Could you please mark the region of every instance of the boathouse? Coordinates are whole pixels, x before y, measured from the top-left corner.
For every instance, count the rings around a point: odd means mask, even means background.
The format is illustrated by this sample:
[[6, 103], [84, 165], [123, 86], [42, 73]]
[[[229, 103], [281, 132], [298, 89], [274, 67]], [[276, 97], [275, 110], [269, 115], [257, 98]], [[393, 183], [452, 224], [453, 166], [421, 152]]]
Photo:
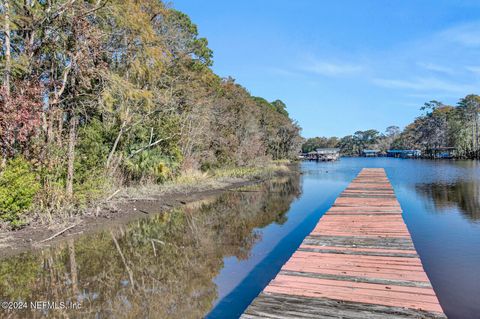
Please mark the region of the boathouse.
[[312, 151], [306, 154], [304, 154], [304, 158], [308, 159], [309, 160], [332, 161], [338, 160], [340, 156], [340, 149], [338, 148], [319, 148], [314, 151]]
[[316, 149], [317, 156], [318, 158], [316, 159], [323, 161], [333, 161], [338, 160], [338, 159], [340, 156], [340, 149], [338, 148], [320, 148]]
[[365, 157], [376, 157], [380, 154], [380, 150], [373, 150], [367, 149], [362, 151], [362, 155]]

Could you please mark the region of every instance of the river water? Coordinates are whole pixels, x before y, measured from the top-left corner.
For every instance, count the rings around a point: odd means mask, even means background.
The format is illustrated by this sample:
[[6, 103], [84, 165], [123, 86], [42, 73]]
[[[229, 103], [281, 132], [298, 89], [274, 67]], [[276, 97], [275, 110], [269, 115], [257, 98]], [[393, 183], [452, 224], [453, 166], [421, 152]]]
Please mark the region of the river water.
[[[404, 217], [424, 266], [446, 314], [451, 318], [480, 318], [480, 163], [475, 161], [437, 161], [382, 158], [343, 158], [333, 163], [305, 162], [301, 164], [302, 175], [282, 178], [259, 185], [242, 188], [164, 213], [63, 243], [41, 251], [29, 252], [0, 261], [0, 301], [30, 302], [35, 301], [56, 301], [58, 308], [65, 308], [60, 303], [66, 303], [67, 309], [51, 309], [44, 305], [35, 310], [31, 308], [7, 312], [0, 308], [0, 317], [26, 317], [151, 318], [237, 318], [253, 299], [268, 283], [332, 204], [335, 199], [363, 167], [384, 167], [404, 212]], [[68, 310], [71, 303], [81, 304], [80, 308]]]

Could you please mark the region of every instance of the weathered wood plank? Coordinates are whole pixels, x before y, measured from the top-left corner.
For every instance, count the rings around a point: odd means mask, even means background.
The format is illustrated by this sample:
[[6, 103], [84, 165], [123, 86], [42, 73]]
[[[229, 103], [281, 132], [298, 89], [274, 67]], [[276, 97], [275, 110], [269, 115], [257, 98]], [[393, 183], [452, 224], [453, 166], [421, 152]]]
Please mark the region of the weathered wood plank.
[[367, 318], [376, 319], [397, 319], [418, 318], [422, 319], [429, 318], [445, 318], [442, 314], [406, 308], [368, 304], [334, 300], [325, 298], [312, 298], [269, 293], [261, 293], [250, 307], [245, 312], [241, 317], [245, 319], [272, 318], [278, 319], [297, 318], [301, 319], [308, 318], [332, 318], [355, 319], [363, 319]]
[[418, 257], [416, 254], [406, 253], [380, 252], [357, 251], [347, 250], [329, 249], [313, 246], [309, 247], [304, 245], [298, 248], [298, 251], [310, 252], [323, 253], [329, 253], [340, 254], [355, 255], [376, 256], [380, 256], [401, 257], [414, 258]]
[[418, 256], [415, 250], [406, 250], [388, 249], [376, 248], [348, 247], [322, 246], [308, 245], [302, 244], [298, 250], [325, 252], [340, 254], [361, 254], [373, 256], [391, 256], [395, 257], [397, 255], [401, 257], [418, 257]]
[[379, 284], [388, 286], [389, 285], [396, 285], [410, 287], [431, 288], [430, 282], [398, 280], [390, 279], [383, 279], [363, 277], [342, 275], [333, 275], [322, 273], [314, 273], [294, 271], [286, 270], [282, 270], [279, 274], [295, 276], [301, 276], [314, 278], [327, 279], [349, 281], [358, 282]]
[[302, 243], [308, 245], [325, 246], [348, 247], [379, 248], [391, 249], [408, 250], [415, 249], [410, 238], [367, 237], [357, 236], [329, 236], [309, 234]]

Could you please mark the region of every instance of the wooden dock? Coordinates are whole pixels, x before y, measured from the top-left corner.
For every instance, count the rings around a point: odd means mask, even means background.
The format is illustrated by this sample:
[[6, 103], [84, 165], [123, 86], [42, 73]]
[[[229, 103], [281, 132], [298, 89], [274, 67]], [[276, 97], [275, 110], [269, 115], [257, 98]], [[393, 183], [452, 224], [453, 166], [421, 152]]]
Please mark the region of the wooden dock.
[[338, 198], [330, 209], [321, 219], [314, 229], [283, 267], [279, 273], [245, 311], [241, 318], [416, 318], [446, 318], [417, 254], [407, 228], [402, 217], [402, 211], [389, 181], [383, 169], [363, 169], [359, 174]]

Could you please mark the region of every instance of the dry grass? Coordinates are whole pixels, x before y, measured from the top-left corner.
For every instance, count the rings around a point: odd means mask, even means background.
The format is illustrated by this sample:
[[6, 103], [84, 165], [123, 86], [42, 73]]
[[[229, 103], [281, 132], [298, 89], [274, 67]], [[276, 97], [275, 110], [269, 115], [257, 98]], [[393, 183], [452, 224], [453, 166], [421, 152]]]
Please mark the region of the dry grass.
[[212, 173], [215, 177], [220, 178], [226, 177], [255, 179], [260, 178], [268, 178], [283, 173], [287, 173], [291, 170], [287, 166], [283, 164], [278, 164], [274, 162], [264, 166], [247, 167], [225, 168], [216, 170]]
[[279, 175], [288, 174], [290, 171], [289, 167], [283, 164], [272, 162], [267, 165], [261, 166], [225, 168], [212, 170], [207, 172], [203, 172], [196, 170], [192, 170], [184, 172], [173, 180], [167, 182], [162, 184], [148, 184], [140, 186], [130, 187], [122, 190], [116, 198], [129, 199], [156, 199], [151, 196], [157, 196], [169, 193], [182, 193], [186, 194], [200, 191], [220, 189], [232, 184], [232, 183], [262, 179], [268, 179]]

